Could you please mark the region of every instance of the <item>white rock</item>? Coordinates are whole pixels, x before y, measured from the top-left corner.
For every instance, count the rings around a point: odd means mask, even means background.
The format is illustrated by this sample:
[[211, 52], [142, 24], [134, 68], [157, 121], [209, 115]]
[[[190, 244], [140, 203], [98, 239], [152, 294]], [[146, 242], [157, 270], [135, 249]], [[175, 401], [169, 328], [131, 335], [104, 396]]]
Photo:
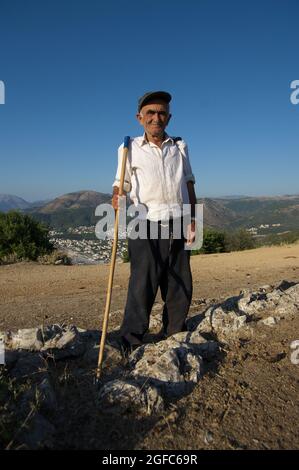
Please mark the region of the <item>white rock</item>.
[[117, 415], [122, 414], [126, 414], [130, 412], [137, 412], [143, 415], [149, 415], [162, 412], [164, 408], [164, 404], [163, 399], [157, 389], [149, 385], [141, 386], [137, 383], [132, 381], [124, 381], [117, 379], [107, 383], [100, 391], [98, 398], [98, 405], [102, 412]]
[[219, 342], [210, 340], [208, 342], [201, 334], [200, 330], [191, 331], [178, 333], [174, 335], [167, 340], [167, 344], [170, 346], [175, 347], [175, 343], [185, 343], [192, 348], [195, 354], [199, 354], [202, 358], [206, 359], [210, 359], [214, 357], [219, 351]]
[[152, 308], [152, 311], [160, 311], [162, 308], [162, 304], [161, 304], [157, 302], [155, 302]]
[[29, 329], [21, 329], [16, 332], [18, 333], [8, 332], [5, 342], [6, 346], [10, 349], [22, 349], [26, 350], [37, 351], [41, 350], [43, 343], [42, 334], [40, 328], [33, 328]]
[[259, 321], [259, 323], [261, 323], [268, 326], [273, 326], [277, 324], [280, 320], [280, 318], [278, 317], [274, 317], [270, 316], [266, 318]]
[[291, 287], [284, 291], [285, 295], [287, 295], [294, 303], [295, 301], [298, 306], [299, 304], [299, 283]]
[[70, 326], [62, 327], [59, 325], [52, 325], [45, 328], [42, 331], [44, 341], [44, 345], [41, 349], [42, 352], [48, 352], [56, 358], [54, 359], [64, 359], [68, 357], [76, 357], [80, 356], [84, 354], [86, 349], [86, 345], [83, 340], [84, 334], [80, 334], [75, 326]]
[[172, 338], [155, 344], [149, 344], [138, 348], [132, 356], [131, 362], [131, 366], [134, 367], [130, 375], [136, 379], [140, 384], [147, 383], [156, 387], [161, 391], [163, 395], [172, 398], [180, 396], [192, 388], [200, 379], [202, 372], [202, 357], [191, 346], [186, 343], [181, 343]]
[[209, 321], [211, 325], [213, 330], [218, 334], [220, 333], [225, 334], [229, 334], [230, 332], [234, 332], [239, 329], [245, 325], [248, 319], [247, 315], [241, 315], [233, 310], [229, 311], [226, 311], [220, 306], [216, 308], [212, 307], [206, 312], [206, 317]]
[[60, 260], [55, 261], [54, 264], [55, 265], [59, 265], [63, 264], [63, 259], [58, 259]]
[[186, 323], [187, 323], [187, 327], [189, 331], [193, 331], [196, 330], [201, 333], [211, 333], [213, 329], [211, 323], [209, 315], [209, 308], [206, 312], [207, 316], [204, 315], [206, 314], [201, 314], [195, 315], [188, 319]]
[[160, 330], [162, 327], [162, 316], [160, 315], [153, 315], [153, 313], [150, 317], [149, 331], [150, 330], [155, 330], [159, 328]]

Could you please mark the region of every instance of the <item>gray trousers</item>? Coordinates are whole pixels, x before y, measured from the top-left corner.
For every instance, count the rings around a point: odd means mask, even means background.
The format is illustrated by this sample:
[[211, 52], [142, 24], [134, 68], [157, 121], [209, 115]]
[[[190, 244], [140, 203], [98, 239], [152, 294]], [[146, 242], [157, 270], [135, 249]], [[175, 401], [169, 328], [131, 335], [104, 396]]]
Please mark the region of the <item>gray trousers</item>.
[[161, 223], [157, 221], [158, 227], [158, 239], [151, 239], [148, 225], [147, 239], [129, 239], [128, 246], [131, 268], [125, 311], [120, 333], [130, 344], [135, 345], [141, 344], [144, 335], [148, 330], [151, 311], [159, 286], [164, 303], [163, 314], [163, 329], [166, 336], [185, 330], [185, 322], [189, 309], [192, 297], [192, 278], [190, 266], [190, 251], [184, 249], [185, 240], [181, 232], [181, 239], [173, 239], [172, 234], [173, 230], [172, 221], [170, 221], [169, 232], [170, 236], [166, 239], [161, 238]]

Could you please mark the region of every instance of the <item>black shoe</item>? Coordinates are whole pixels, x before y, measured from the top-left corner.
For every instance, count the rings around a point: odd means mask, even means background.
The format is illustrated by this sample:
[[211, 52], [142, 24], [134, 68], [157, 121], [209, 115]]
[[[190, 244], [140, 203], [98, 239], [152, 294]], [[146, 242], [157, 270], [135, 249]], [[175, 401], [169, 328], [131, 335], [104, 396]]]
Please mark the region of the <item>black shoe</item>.
[[134, 345], [128, 342], [125, 337], [120, 337], [118, 341], [119, 348], [123, 359], [126, 361], [128, 361], [130, 355], [136, 348], [140, 346], [141, 345]]
[[160, 341], [164, 340], [168, 338], [168, 336], [165, 331], [163, 327], [162, 328], [155, 336], [155, 340], [159, 342]]

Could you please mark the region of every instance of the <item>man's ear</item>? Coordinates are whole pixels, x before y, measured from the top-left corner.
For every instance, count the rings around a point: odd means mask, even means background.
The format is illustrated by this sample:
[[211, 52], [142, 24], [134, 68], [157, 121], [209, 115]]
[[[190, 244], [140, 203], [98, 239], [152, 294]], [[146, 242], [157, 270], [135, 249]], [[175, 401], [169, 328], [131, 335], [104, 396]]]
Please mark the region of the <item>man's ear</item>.
[[143, 125], [142, 124], [142, 117], [140, 113], [137, 113], [136, 116], [137, 121], [138, 119], [139, 124]]
[[167, 122], [167, 126], [172, 116], [172, 114], [169, 114]]

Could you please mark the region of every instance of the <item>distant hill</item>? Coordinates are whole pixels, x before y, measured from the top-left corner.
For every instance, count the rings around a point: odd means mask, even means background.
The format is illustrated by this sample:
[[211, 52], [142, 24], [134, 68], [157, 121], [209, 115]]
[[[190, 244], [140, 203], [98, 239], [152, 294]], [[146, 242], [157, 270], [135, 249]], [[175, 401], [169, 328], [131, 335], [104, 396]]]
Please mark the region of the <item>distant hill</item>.
[[6, 194], [0, 194], [0, 211], [5, 212], [6, 212], [13, 209], [18, 209], [22, 210], [30, 207], [31, 204], [18, 196]]
[[41, 200], [35, 201], [31, 203], [30, 202], [30, 207], [31, 209], [38, 208], [44, 206], [50, 202], [51, 202], [52, 199], [48, 199], [44, 200]]
[[211, 197], [211, 199], [240, 199], [247, 198], [250, 196], [242, 195], [227, 195], [225, 196]]
[[8, 212], [10, 210], [18, 209], [22, 211], [24, 210], [36, 208], [43, 206], [49, 202], [50, 202], [50, 199], [44, 200], [39, 201], [29, 202], [19, 197], [14, 195], [4, 194], [0, 194], [0, 211], [4, 212]]
[[51, 213], [62, 210], [69, 209], [95, 208], [97, 205], [111, 201], [111, 195], [94, 191], [82, 190], [83, 191], [74, 192], [63, 195], [56, 198], [52, 201], [45, 205], [40, 208], [38, 212], [46, 214]]
[[[220, 198], [202, 198], [197, 201], [203, 205], [204, 226], [218, 229], [259, 228], [258, 234], [265, 233], [299, 230], [299, 194], [289, 195], [266, 197], [232, 196], [224, 196]], [[112, 202], [110, 194], [87, 190], [63, 194], [51, 201], [40, 201], [33, 203], [29, 203], [23, 199], [16, 196], [6, 195], [0, 195], [0, 210], [5, 211], [16, 208], [30, 214], [40, 221], [44, 222], [52, 228], [61, 229], [83, 225], [95, 225], [98, 219], [95, 215], [95, 209], [99, 204]], [[264, 230], [260, 225], [270, 225]]]
[[59, 229], [65, 229], [69, 227], [95, 225], [99, 218], [95, 216], [95, 209], [99, 204], [111, 202], [111, 195], [94, 191], [85, 190], [87, 191], [79, 191], [65, 194], [56, 198], [38, 209], [31, 209], [27, 210], [34, 217], [40, 221], [45, 223], [52, 228]]
[[198, 199], [198, 203], [203, 204], [203, 215], [204, 225], [215, 229], [224, 228], [229, 226], [238, 219], [238, 214], [223, 204], [222, 200], [220, 200], [209, 198], [201, 198], [203, 199]]
[[237, 217], [231, 220], [229, 224], [232, 229], [240, 227], [248, 228], [263, 225], [281, 224], [280, 228], [272, 229], [276, 232], [284, 230], [299, 230], [299, 195], [283, 195], [285, 196], [261, 197], [250, 197], [238, 199], [217, 199], [215, 200], [226, 209], [231, 211]]

